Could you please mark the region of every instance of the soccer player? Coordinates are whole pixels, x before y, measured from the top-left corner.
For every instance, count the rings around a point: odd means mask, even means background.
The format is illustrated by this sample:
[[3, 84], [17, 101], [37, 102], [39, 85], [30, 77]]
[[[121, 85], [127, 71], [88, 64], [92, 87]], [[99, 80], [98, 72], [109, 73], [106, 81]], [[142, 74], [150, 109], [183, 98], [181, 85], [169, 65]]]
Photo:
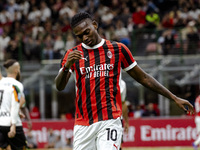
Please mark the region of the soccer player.
[[[4, 64], [4, 68], [6, 69], [7, 77], [17, 79], [13, 82], [16, 83], [14, 82], [17, 81], [17, 85], [19, 83], [20, 77], [21, 76], [20, 71], [20, 66], [19, 62], [18, 62], [14, 59], [8, 59]], [[22, 118], [26, 118], [27, 120], [27, 125], [29, 130], [33, 129], [32, 128], [32, 123], [28, 109], [26, 106], [26, 102], [24, 94], [24, 89], [23, 84], [20, 83], [20, 86], [19, 86], [22, 92], [22, 96], [20, 100], [20, 115]], [[12, 80], [8, 80], [11, 82], [12, 82], [14, 81]]]
[[[74, 72], [76, 83], [76, 110], [75, 115], [74, 138], [73, 145], [75, 150], [119, 150], [121, 142], [122, 132], [121, 116], [122, 114], [122, 105], [120, 93], [119, 81], [121, 70], [121, 68], [129, 74], [134, 79], [146, 87], [172, 100], [181, 108], [185, 111], [191, 111], [193, 114], [193, 107], [187, 100], [179, 98], [173, 94], [148, 74], [141, 69], [133, 57], [131, 52], [124, 44], [112, 41], [106, 40], [100, 37], [97, 30], [98, 29], [98, 25], [96, 21], [92, 19], [91, 15], [85, 12], [79, 12], [71, 19], [71, 27], [75, 35], [82, 43], [66, 51], [62, 60], [61, 61], [61, 68], [55, 79], [57, 89], [60, 91], [64, 89], [72, 72]], [[188, 110], [183, 106], [188, 105]]]
[[126, 82], [125, 81], [121, 79], [120, 82], [120, 89], [122, 104], [122, 114], [124, 122], [124, 130], [127, 134], [128, 132], [129, 125], [128, 118], [128, 108], [126, 104], [126, 97], [127, 93]]
[[[1, 84], [2, 83], [5, 85], [12, 85], [16, 87], [18, 94], [18, 99], [20, 99], [20, 101], [25, 101], [24, 97], [23, 88], [24, 90], [22, 83], [21, 84], [18, 80], [20, 79], [20, 66], [18, 62], [16, 60], [10, 59], [11, 60], [7, 60], [3, 65], [6, 69], [7, 75], [7, 77], [3, 77], [1, 80]], [[20, 149], [18, 150], [26, 149], [26, 139], [24, 134], [21, 120], [19, 116], [19, 111], [16, 111], [17, 114], [16, 133], [15, 137], [12, 139], [8, 139], [8, 141], [4, 146], [3, 144], [3, 148], [5, 148], [5, 146], [6, 144], [6, 146], [10, 144], [11, 148], [14, 149]], [[19, 105], [23, 105], [23, 103], [19, 102]], [[2, 140], [5, 140], [5, 136], [4, 137], [3, 135]], [[3, 122], [0, 121], [0, 125], [2, 125]]]
[[[123, 117], [122, 121], [124, 120], [124, 122], [122, 122], [124, 130], [125, 133], [128, 133], [129, 126], [128, 115], [128, 108], [126, 102], [126, 98], [127, 92], [126, 83], [125, 81], [121, 79], [120, 82], [120, 89], [122, 104], [122, 117]], [[120, 150], [122, 150], [122, 145], [121, 143]], [[121, 141], [123, 144], [123, 138], [122, 136], [122, 141]]]
[[195, 100], [195, 113], [196, 111], [195, 116], [195, 122], [198, 135], [197, 139], [194, 141], [192, 145], [193, 145], [194, 149], [194, 150], [198, 150], [198, 147], [200, 143], [200, 94]]
[[20, 92], [18, 87], [11, 84], [7, 84], [5, 78], [0, 81], [0, 149], [4, 149], [5, 148], [10, 144], [12, 149], [14, 149], [19, 148], [16, 142], [17, 142], [20, 140], [16, 137], [18, 136], [15, 137], [16, 133], [16, 130], [19, 130], [17, 126], [20, 124], [18, 115], [20, 104], [19, 105], [20, 96]]

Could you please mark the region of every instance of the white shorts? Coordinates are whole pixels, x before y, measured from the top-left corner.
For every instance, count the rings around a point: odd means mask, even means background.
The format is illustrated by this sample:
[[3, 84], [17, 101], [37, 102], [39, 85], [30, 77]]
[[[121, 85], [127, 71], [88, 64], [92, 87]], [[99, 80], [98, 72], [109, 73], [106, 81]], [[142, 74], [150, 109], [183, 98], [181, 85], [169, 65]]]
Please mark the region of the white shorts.
[[74, 129], [74, 133], [73, 150], [119, 150], [121, 142], [122, 132], [123, 132], [122, 125], [120, 117], [116, 119], [105, 120], [107, 121], [101, 121], [93, 124], [89, 126], [75, 125]]

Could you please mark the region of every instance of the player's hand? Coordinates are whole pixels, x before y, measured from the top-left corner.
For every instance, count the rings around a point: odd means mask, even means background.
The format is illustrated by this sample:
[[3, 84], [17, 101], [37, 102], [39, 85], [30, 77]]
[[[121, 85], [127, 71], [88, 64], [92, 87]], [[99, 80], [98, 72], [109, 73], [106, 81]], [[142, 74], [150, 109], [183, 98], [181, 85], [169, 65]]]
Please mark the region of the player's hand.
[[129, 127], [129, 123], [128, 122], [124, 122], [124, 132], [127, 133], [128, 133]]
[[[192, 104], [188, 101], [184, 99], [177, 97], [176, 96], [175, 102], [178, 106], [186, 112], [189, 113], [190, 111], [190, 114], [194, 114], [194, 108]], [[186, 107], [185, 106], [187, 106], [187, 110]]]
[[32, 130], [32, 122], [30, 121], [28, 121], [27, 124], [28, 129], [31, 130]]
[[77, 50], [75, 50], [73, 51], [68, 54], [67, 61], [65, 64], [65, 67], [69, 68], [74, 64], [76, 60], [78, 60], [82, 58], [82, 52]]
[[25, 115], [20, 111], [19, 110], [19, 115], [21, 119], [24, 119], [25, 117]]
[[8, 137], [11, 138], [13, 138], [16, 134], [16, 126], [15, 125], [11, 125], [10, 130], [8, 133]]

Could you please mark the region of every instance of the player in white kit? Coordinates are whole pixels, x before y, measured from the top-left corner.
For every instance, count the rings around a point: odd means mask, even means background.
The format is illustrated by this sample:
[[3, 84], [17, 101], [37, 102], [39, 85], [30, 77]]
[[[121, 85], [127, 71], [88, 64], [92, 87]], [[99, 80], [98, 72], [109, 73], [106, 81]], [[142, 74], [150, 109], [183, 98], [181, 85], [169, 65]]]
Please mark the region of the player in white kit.
[[[126, 83], [125, 81], [121, 79], [120, 82], [120, 89], [122, 104], [122, 115], [123, 119], [122, 117], [123, 123], [122, 121], [123, 125], [123, 128], [125, 133], [128, 133], [129, 124], [128, 117], [128, 108], [126, 104], [126, 100], [127, 90]], [[120, 150], [122, 150], [122, 145], [121, 143]], [[122, 139], [122, 144], [123, 142], [123, 137]]]
[[195, 110], [196, 114], [195, 115], [195, 122], [198, 135], [196, 140], [194, 141], [193, 146], [194, 150], [198, 150], [198, 147], [200, 143], [200, 94], [195, 100]]
[[[0, 133], [1, 133], [0, 140], [0, 146], [1, 148], [5, 148], [9, 145], [10, 145], [12, 150], [21, 150], [26, 149], [26, 139], [24, 134], [21, 120], [19, 114], [19, 108], [16, 110], [15, 108], [15, 114], [16, 124], [15, 122], [16, 129], [16, 133], [14, 137], [15, 138], [10, 138], [7, 134], [12, 126], [11, 121], [11, 106], [10, 102], [13, 98], [10, 93], [10, 96], [11, 97], [7, 97], [5, 96], [9, 96], [7, 93], [2, 90], [1, 95], [2, 96], [0, 110], [0, 128], [1, 126]], [[9, 60], [4, 63], [4, 67], [6, 68], [7, 76], [8, 77], [4, 77], [0, 80], [1, 84], [1, 89], [6, 89], [4, 88], [7, 86], [12, 87], [13, 90], [15, 103], [11, 103], [16, 105], [18, 107], [20, 107], [20, 101], [24, 99], [24, 95], [23, 91], [24, 89], [22, 83], [21, 83], [15, 79], [20, 79], [20, 67], [19, 63], [15, 60]], [[8, 100], [4, 99], [9, 99], [9, 102]]]
[[8, 78], [2, 78], [0, 82], [0, 146], [1, 148], [5, 148], [9, 145], [10, 145], [12, 150], [17, 149], [23, 149], [23, 146], [26, 145], [25, 140], [24, 134], [21, 134], [21, 132], [23, 132], [22, 124], [18, 112], [19, 114], [20, 100], [21, 94], [19, 89], [16, 85], [10, 84], [7, 82]]

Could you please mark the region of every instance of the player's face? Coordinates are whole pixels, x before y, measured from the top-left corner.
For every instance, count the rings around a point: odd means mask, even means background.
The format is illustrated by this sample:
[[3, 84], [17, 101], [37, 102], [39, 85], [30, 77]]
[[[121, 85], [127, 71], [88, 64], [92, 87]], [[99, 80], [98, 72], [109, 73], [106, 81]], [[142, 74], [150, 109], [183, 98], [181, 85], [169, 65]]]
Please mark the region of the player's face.
[[79, 40], [88, 46], [92, 47], [93, 46], [99, 43], [99, 35], [97, 31], [97, 24], [96, 22], [89, 19], [86, 19], [79, 24], [73, 28], [74, 35], [75, 34], [78, 38]]

